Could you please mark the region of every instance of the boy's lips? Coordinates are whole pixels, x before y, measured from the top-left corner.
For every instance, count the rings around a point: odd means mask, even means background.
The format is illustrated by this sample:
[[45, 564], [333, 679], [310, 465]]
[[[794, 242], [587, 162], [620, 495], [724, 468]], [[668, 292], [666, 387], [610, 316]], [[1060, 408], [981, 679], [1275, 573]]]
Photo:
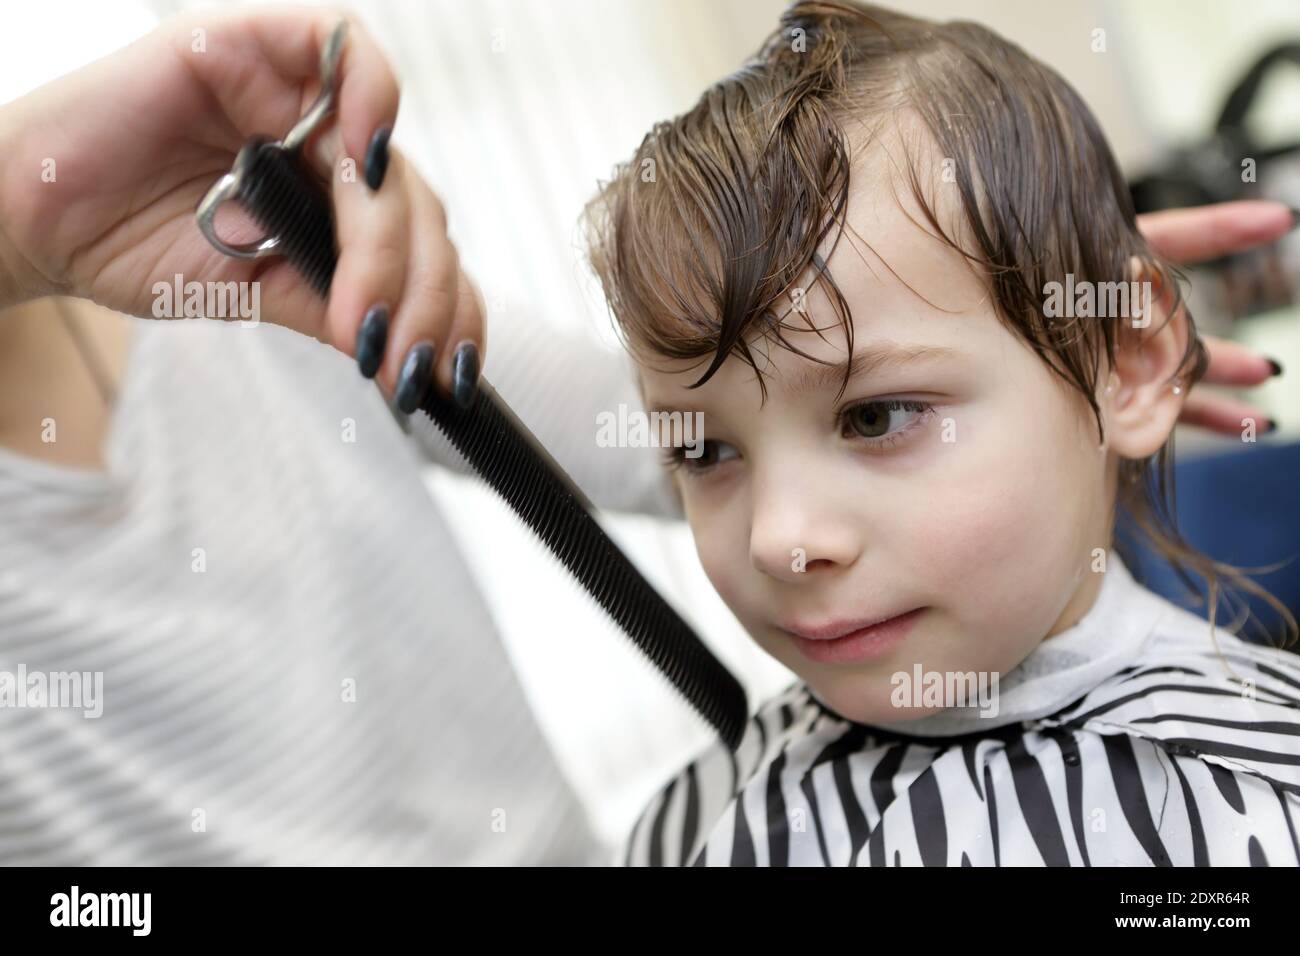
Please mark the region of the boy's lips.
[[912, 610], [885, 618], [866, 619], [855, 621], [839, 621], [818, 625], [793, 625], [781, 628], [791, 636], [796, 647], [806, 658], [819, 663], [849, 663], [881, 656], [906, 637], [912, 626], [925, 609], [917, 608]]
[[850, 635], [862, 630], [903, 616], [904, 612], [849, 620], [833, 621], [819, 625], [792, 623], [778, 625], [782, 629], [796, 636], [810, 640], [831, 640]]

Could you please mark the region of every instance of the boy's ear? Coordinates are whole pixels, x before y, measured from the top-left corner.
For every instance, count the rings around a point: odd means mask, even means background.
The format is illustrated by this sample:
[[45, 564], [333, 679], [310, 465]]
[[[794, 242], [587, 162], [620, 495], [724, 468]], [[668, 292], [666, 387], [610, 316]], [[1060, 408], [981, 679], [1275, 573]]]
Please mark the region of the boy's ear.
[[1121, 318], [1112, 373], [1103, 396], [1107, 445], [1122, 458], [1142, 459], [1156, 453], [1165, 443], [1181, 411], [1190, 383], [1176, 378], [1188, 344], [1187, 309], [1179, 307], [1174, 313], [1175, 290], [1148, 264], [1136, 256], [1130, 259], [1130, 275], [1139, 292], [1136, 302], [1130, 302], [1129, 317]]

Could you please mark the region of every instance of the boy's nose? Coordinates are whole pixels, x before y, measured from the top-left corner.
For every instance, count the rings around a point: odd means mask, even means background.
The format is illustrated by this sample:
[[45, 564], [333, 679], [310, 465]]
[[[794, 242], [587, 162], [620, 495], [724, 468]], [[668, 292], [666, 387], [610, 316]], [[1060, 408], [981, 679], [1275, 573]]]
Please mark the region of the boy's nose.
[[809, 575], [852, 565], [860, 552], [857, 523], [852, 515], [806, 487], [770, 481], [756, 489], [751, 520], [750, 549], [751, 562], [757, 570], [779, 580], [796, 583]]

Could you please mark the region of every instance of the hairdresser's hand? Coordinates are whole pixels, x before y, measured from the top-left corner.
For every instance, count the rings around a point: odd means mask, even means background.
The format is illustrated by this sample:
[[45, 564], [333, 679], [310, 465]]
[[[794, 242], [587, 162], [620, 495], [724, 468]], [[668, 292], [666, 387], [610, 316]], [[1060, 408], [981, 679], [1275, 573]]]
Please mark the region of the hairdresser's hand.
[[[279, 257], [254, 260], [229, 259], [211, 247], [196, 228], [194, 210], [252, 133], [283, 137], [305, 111], [317, 93], [320, 48], [341, 14], [322, 8], [274, 8], [216, 12], [204, 10], [168, 20], [134, 44], [0, 108], [0, 308], [53, 293], [85, 297], [122, 313], [155, 316], [155, 282], [259, 281], [260, 319], [283, 325], [358, 356], [363, 370], [410, 408], [433, 372], [442, 390], [451, 391], [453, 350], [466, 340], [476, 347], [464, 364], [465, 396], [476, 380], [484, 345], [482, 306], [448, 238], [443, 205], [403, 157], [386, 143], [398, 110], [399, 88], [385, 57], [360, 23], [350, 16], [340, 64], [337, 111], [306, 151], [332, 185], [340, 255], [328, 305]], [[229, 203], [217, 225], [229, 242], [253, 239], [257, 230], [237, 215], [235, 230], [223, 219]]]
[[[1195, 208], [1163, 211], [1137, 217], [1140, 230], [1157, 253], [1175, 263], [1191, 265], [1277, 240], [1296, 224], [1296, 217], [1285, 204], [1265, 201], [1240, 201]], [[1203, 383], [1240, 386], [1256, 385], [1282, 370], [1273, 360], [1232, 341], [1204, 336], [1210, 360]], [[1189, 392], [1179, 420], [1231, 435], [1240, 434], [1242, 419], [1268, 420], [1260, 409], [1229, 396]]]

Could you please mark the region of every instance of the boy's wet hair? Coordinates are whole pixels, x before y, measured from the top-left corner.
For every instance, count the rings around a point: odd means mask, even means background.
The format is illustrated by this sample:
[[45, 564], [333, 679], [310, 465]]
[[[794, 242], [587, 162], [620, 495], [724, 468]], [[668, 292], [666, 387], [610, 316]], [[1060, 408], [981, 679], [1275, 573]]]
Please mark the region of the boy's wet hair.
[[[1180, 274], [1152, 251], [1139, 232], [1128, 188], [1095, 118], [1074, 90], [1053, 70], [983, 26], [966, 22], [937, 23], [857, 2], [795, 2], [744, 67], [708, 88], [689, 112], [654, 126], [629, 161], [619, 164], [583, 213], [588, 256], [603, 287], [619, 336], [639, 361], [698, 358], [706, 367], [692, 388], [704, 384], [732, 354], [753, 366], [765, 398], [764, 377], [749, 343], [760, 336], [816, 362], [783, 338], [805, 275], [822, 284], [853, 351], [853, 325], [847, 303], [818, 252], [828, 237], [834, 250], [845, 227], [852, 159], [848, 127], [898, 131], [906, 144], [905, 177], [926, 221], [917, 224], [962, 254], [987, 284], [998, 318], [1085, 399], [1105, 440], [1096, 387], [1132, 328], [1132, 310], [1100, 317], [1050, 318], [1044, 306], [1047, 283], [1115, 283], [1132, 281], [1131, 260], [1145, 264], [1146, 278], [1173, 298], [1169, 312], [1186, 314], [1188, 344], [1175, 376], [1186, 389], [1203, 376], [1208, 358], [1179, 289]], [[1192, 572], [1206, 581], [1211, 623], [1218, 610], [1221, 575], [1266, 599], [1295, 630], [1295, 621], [1282, 603], [1230, 565], [1210, 560], [1183, 541], [1173, 520], [1172, 438], [1148, 460], [1121, 460], [1117, 501], [1196, 595]], [[957, 190], [944, 207], [934, 201], [942, 189]], [[942, 222], [944, 208], [961, 210], [956, 222]]]

